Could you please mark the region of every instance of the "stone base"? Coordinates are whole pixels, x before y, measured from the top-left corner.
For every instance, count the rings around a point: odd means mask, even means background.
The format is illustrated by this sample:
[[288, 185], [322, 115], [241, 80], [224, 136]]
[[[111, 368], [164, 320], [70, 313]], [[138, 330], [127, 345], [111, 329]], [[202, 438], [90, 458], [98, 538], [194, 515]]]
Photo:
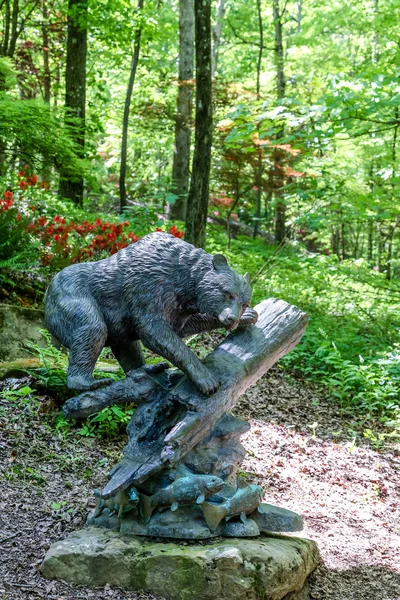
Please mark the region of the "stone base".
[[63, 541], [54, 543], [47, 553], [42, 566], [42, 573], [46, 578], [62, 580], [75, 584], [97, 587], [102, 587], [106, 585], [147, 592], [173, 600], [254, 600], [308, 600], [307, 578], [317, 565], [319, 558], [318, 548], [313, 541], [291, 537], [277, 536], [262, 536], [256, 539], [221, 539], [200, 543], [187, 542], [183, 545], [170, 542], [159, 542], [138, 537], [124, 536], [118, 532], [90, 527], [76, 532]]

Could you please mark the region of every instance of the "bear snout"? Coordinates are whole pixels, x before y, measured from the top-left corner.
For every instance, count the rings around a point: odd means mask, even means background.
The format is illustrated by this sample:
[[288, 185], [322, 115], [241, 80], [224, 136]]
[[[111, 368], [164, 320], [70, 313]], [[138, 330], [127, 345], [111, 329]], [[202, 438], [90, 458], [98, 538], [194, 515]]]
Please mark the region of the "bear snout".
[[239, 316], [235, 315], [230, 308], [225, 308], [218, 316], [218, 318], [222, 325], [227, 329], [231, 330], [235, 329], [238, 325], [239, 321]]

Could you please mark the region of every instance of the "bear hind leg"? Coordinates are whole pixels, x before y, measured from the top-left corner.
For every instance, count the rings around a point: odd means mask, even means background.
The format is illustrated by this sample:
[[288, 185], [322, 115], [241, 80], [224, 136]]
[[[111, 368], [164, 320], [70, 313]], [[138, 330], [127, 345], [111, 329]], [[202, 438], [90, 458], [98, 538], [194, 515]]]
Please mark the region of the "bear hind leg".
[[139, 341], [132, 342], [111, 346], [111, 349], [115, 357], [121, 366], [125, 373], [135, 369], [142, 368], [148, 375], [155, 375], [164, 371], [169, 368], [168, 363], [164, 362], [146, 365], [142, 350]]
[[115, 357], [126, 374], [131, 370], [137, 369], [145, 365], [145, 361], [140, 345], [139, 341], [134, 341], [132, 342], [123, 343], [116, 345], [112, 345], [111, 349]]
[[75, 332], [74, 339], [70, 347], [68, 372], [67, 375], [67, 387], [77, 391], [84, 391], [96, 389], [112, 383], [113, 379], [106, 378], [100, 379], [94, 379], [93, 373], [97, 360], [105, 344], [107, 337], [107, 330], [105, 324], [101, 325], [97, 324], [96, 327], [90, 327], [82, 328]]

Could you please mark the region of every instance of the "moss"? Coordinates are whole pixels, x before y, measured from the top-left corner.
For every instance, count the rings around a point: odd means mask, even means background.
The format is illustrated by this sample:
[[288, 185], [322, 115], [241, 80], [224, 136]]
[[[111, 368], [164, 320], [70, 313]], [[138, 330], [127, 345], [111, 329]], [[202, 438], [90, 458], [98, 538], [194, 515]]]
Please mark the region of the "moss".
[[28, 369], [37, 368], [40, 364], [37, 358], [24, 358], [22, 359], [18, 359], [13, 361], [9, 361], [0, 363], [0, 380], [12, 377], [19, 378], [25, 376]]

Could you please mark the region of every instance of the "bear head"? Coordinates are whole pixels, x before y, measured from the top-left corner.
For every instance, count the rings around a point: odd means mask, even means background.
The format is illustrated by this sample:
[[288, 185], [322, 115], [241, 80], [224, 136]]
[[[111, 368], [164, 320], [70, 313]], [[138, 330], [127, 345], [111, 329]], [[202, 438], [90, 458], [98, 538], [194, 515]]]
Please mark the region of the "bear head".
[[249, 283], [249, 276], [241, 276], [230, 268], [225, 257], [221, 254], [217, 254], [212, 257], [212, 268], [204, 274], [197, 286], [197, 305], [200, 313], [210, 315], [217, 318], [220, 322], [222, 327], [230, 331], [236, 329], [239, 323], [240, 318], [249, 306], [252, 292]]

